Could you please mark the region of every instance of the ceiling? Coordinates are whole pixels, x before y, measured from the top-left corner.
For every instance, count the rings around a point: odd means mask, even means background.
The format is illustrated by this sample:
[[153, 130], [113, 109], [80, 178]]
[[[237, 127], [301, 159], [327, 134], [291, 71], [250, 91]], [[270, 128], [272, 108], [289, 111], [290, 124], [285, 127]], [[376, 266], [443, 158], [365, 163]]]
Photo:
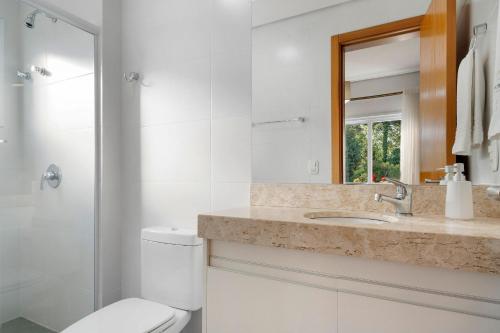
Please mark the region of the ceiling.
[[352, 51], [346, 52], [345, 57], [345, 80], [353, 82], [389, 76], [405, 74], [419, 71], [420, 63], [420, 37], [416, 37], [408, 39], [396, 41], [389, 43], [361, 49]]

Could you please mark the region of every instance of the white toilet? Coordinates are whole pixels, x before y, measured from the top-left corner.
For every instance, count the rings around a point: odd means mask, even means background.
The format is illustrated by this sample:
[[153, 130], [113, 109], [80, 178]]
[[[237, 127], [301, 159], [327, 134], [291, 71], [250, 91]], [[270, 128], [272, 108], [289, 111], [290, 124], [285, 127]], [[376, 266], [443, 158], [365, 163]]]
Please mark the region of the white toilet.
[[202, 240], [197, 237], [196, 231], [192, 230], [159, 227], [142, 229], [141, 238], [141, 299], [135, 298], [125, 299], [103, 308], [82, 319], [66, 329], [62, 333], [108, 333], [112, 332], [129, 333], [178, 333], [184, 328], [191, 318], [191, 311], [195, 311], [201, 308], [202, 302]]

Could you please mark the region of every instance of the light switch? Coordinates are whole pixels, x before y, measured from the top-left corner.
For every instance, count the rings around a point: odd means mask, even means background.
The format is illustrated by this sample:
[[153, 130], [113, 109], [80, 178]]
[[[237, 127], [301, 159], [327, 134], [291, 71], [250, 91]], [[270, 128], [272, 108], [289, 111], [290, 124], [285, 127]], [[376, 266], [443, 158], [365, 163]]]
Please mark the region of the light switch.
[[310, 175], [318, 175], [319, 173], [319, 161], [317, 160], [309, 160], [308, 163], [308, 170]]

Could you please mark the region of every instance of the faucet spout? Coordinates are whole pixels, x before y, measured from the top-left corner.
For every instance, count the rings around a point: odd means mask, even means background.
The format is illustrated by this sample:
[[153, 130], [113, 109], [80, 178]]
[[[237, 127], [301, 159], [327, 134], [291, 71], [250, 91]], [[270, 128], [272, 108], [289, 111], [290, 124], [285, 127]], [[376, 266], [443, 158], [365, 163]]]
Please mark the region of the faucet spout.
[[388, 202], [395, 206], [397, 216], [412, 216], [412, 196], [413, 192], [411, 187], [401, 182], [390, 179], [386, 180], [393, 184], [397, 187], [397, 188], [395, 197], [392, 197], [378, 193], [376, 193], [374, 199], [378, 202]]

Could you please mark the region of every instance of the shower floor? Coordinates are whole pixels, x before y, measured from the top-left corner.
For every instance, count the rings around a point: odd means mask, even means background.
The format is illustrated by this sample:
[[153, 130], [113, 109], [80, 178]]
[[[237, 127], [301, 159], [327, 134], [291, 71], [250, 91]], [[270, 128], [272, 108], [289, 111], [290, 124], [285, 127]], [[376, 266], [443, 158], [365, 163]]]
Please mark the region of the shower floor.
[[18, 318], [5, 323], [0, 326], [0, 333], [56, 333], [48, 329], [32, 322], [23, 318]]

